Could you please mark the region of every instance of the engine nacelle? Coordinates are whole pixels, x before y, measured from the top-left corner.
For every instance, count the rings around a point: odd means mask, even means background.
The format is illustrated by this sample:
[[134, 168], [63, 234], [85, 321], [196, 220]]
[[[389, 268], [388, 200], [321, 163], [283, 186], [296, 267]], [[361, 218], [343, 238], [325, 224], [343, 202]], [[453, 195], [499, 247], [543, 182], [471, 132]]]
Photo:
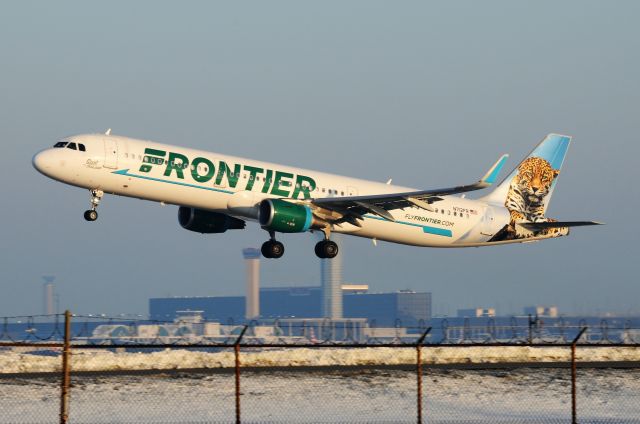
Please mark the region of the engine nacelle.
[[181, 206], [178, 212], [178, 220], [182, 228], [192, 231], [202, 233], [222, 233], [231, 229], [244, 229], [246, 224], [245, 221], [235, 218], [225, 214]]
[[322, 224], [313, 216], [311, 209], [307, 206], [293, 203], [278, 199], [265, 199], [260, 203], [259, 212], [259, 221], [262, 227], [269, 230], [286, 233], [295, 233], [304, 232], [315, 226]]

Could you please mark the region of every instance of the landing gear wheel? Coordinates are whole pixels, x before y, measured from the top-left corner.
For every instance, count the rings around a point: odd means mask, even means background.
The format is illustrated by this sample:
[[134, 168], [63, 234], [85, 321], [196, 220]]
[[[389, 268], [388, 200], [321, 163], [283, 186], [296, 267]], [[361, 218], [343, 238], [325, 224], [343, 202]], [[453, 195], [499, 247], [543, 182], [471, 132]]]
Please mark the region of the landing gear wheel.
[[324, 240], [319, 242], [315, 246], [315, 254], [320, 258], [326, 259], [330, 259], [336, 257], [338, 253], [338, 245], [334, 242], [330, 240]]
[[272, 258], [276, 259], [282, 257], [284, 253], [284, 246], [281, 242], [274, 240], [269, 240], [262, 245], [261, 250], [262, 255], [266, 258]]
[[93, 210], [88, 210], [84, 212], [84, 219], [88, 221], [93, 221], [97, 220], [98, 216], [98, 215], [97, 211]]
[[90, 189], [90, 205], [91, 209], [84, 212], [84, 219], [91, 222], [97, 220], [98, 216], [96, 209], [99, 205], [100, 201], [104, 195], [104, 191], [97, 189]]

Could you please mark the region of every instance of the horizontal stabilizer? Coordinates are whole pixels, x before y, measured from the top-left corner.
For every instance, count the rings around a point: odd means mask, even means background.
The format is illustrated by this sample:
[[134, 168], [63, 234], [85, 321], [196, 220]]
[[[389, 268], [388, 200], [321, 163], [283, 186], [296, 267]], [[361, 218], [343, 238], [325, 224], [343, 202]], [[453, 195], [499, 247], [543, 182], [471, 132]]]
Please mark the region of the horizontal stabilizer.
[[531, 231], [539, 231], [547, 229], [556, 228], [576, 227], [580, 226], [603, 225], [605, 224], [603, 223], [592, 221], [572, 221], [562, 222], [555, 221], [551, 222], [545, 222], [519, 223], [517, 224]]

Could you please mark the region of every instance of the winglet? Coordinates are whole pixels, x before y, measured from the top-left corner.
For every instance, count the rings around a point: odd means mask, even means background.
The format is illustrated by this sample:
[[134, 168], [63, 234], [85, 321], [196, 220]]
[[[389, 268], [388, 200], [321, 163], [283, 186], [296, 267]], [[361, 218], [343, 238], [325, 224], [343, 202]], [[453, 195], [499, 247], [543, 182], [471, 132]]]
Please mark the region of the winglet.
[[496, 180], [509, 155], [505, 153], [489, 170], [480, 180], [479, 183], [486, 187], [492, 185]]

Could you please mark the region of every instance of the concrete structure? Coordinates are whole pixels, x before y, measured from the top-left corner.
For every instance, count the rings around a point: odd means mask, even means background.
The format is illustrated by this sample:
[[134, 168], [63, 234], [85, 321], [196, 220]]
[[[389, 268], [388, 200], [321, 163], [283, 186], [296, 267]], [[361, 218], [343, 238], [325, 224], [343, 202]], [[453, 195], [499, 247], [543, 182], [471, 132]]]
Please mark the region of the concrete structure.
[[461, 318], [467, 318], [490, 317], [495, 317], [496, 315], [495, 308], [473, 308], [469, 309], [459, 309], [457, 312], [457, 316]]
[[48, 315], [52, 315], [56, 313], [54, 306], [54, 286], [53, 281], [55, 280], [55, 276], [43, 276], [44, 283], [43, 284], [43, 314]]
[[339, 249], [339, 253], [335, 258], [329, 259], [320, 259], [321, 265], [321, 284], [323, 292], [322, 297], [322, 316], [334, 320], [339, 319], [343, 317], [343, 302], [341, 286], [342, 284], [342, 259], [344, 255], [343, 246], [341, 242], [341, 238], [338, 234], [334, 234], [331, 239], [338, 244]]
[[350, 294], [367, 293], [370, 287], [366, 284], [342, 284], [342, 287], [341, 285], [343, 295], [346, 294]]
[[[416, 326], [427, 322], [431, 316], [431, 294], [408, 291], [391, 293], [343, 293], [344, 315], [343, 319], [352, 321], [357, 318], [364, 318], [377, 327], [394, 326], [398, 324], [405, 326]], [[245, 321], [245, 298], [240, 296], [233, 297], [201, 297], [161, 298], [149, 299], [150, 318], [159, 321], [173, 321], [176, 317], [176, 311], [203, 311], [203, 315], [206, 320], [216, 320], [222, 323]], [[322, 319], [323, 288], [317, 287], [276, 287], [260, 289], [260, 301], [261, 319]]]
[[431, 293], [424, 292], [420, 293], [408, 290], [389, 293], [361, 293], [347, 294], [343, 297], [345, 314], [345, 318], [365, 317], [369, 319], [369, 324], [374, 327], [417, 326], [425, 323], [431, 319]]
[[259, 249], [253, 248], [246, 248], [242, 250], [246, 265], [246, 292], [245, 319], [250, 320], [260, 316], [260, 296], [259, 285], [260, 259], [261, 253]]
[[524, 308], [524, 314], [529, 315], [543, 317], [551, 317], [553, 318], [558, 317], [558, 308], [555, 306], [530, 306]]
[[177, 311], [201, 311], [205, 320], [215, 320], [225, 323], [244, 321], [245, 311], [245, 296], [228, 296], [226, 297], [183, 297], [161, 298], [153, 298], [149, 300], [150, 319], [165, 322], [173, 322], [177, 317]]

